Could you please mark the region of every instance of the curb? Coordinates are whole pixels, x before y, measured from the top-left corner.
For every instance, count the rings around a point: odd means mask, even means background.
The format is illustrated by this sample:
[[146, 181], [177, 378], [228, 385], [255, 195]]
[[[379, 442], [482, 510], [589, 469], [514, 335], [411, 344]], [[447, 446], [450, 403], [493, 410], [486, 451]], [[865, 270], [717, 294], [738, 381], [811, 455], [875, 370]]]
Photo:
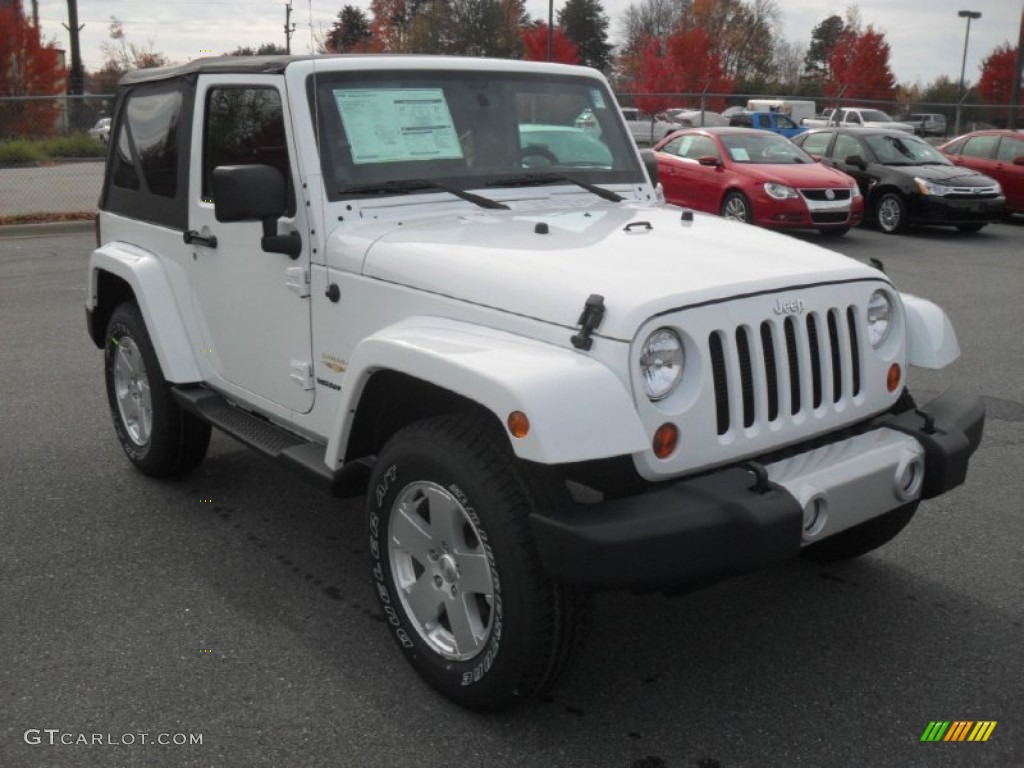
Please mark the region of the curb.
[[0, 225], [0, 239], [15, 238], [37, 237], [51, 235], [70, 235], [94, 232], [94, 220], [89, 220], [81, 220], [61, 222], [50, 222], [34, 224], [22, 224]]

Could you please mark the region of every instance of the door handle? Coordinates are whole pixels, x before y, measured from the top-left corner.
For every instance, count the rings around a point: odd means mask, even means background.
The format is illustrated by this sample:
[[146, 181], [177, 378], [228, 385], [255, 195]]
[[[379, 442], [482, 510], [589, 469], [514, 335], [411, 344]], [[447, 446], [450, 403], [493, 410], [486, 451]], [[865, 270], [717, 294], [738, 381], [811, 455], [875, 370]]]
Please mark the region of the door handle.
[[203, 236], [196, 230], [189, 230], [183, 233], [183, 239], [186, 244], [196, 243], [211, 248], [217, 248], [217, 239], [215, 235]]

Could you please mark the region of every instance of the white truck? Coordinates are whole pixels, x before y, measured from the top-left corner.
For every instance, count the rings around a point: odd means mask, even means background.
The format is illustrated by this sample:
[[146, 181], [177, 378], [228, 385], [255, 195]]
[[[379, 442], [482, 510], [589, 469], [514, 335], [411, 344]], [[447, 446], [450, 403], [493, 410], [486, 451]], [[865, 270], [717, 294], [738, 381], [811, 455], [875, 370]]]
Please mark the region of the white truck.
[[[365, 496], [370, 578], [390, 633], [409, 662], [437, 690], [467, 708], [499, 708], [551, 687], [579, 647], [592, 592], [603, 589], [680, 590], [803, 555], [823, 559], [855, 557], [884, 544], [909, 522], [920, 502], [960, 486], [983, 431], [984, 410], [978, 397], [949, 392], [919, 406], [906, 388], [910, 366], [943, 367], [959, 354], [947, 315], [928, 300], [900, 293], [883, 272], [805, 242], [662, 203], [653, 158], [637, 151], [605, 78], [594, 70], [560, 65], [448, 57], [225, 57], [127, 74], [119, 88], [88, 276], [87, 325], [102, 355], [115, 436], [134, 467], [153, 478], [183, 475], [203, 461], [213, 426], [341, 496]], [[572, 123], [586, 109], [600, 122], [600, 140]]]
[[802, 121], [802, 125], [811, 128], [818, 128], [831, 126], [893, 129], [914, 133], [916, 128], [911, 124], [894, 121], [890, 116], [880, 110], [861, 108], [848, 108], [840, 109], [831, 108], [824, 110], [820, 118], [807, 118]]

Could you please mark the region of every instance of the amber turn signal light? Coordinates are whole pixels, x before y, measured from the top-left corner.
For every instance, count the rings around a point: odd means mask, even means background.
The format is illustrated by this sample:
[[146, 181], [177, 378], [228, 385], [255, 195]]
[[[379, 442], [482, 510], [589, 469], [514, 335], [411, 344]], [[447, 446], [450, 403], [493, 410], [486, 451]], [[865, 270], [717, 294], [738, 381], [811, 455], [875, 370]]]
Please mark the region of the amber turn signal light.
[[893, 363], [888, 370], [887, 377], [887, 388], [889, 392], [894, 392], [899, 387], [901, 380], [901, 371], [900, 367], [897, 363]]
[[678, 429], [673, 423], [663, 423], [655, 432], [652, 445], [654, 454], [660, 459], [664, 459], [670, 456], [676, 449], [678, 442]]
[[527, 436], [530, 426], [529, 420], [525, 413], [518, 411], [512, 411], [507, 418], [507, 425], [510, 433], [517, 438], [523, 438]]

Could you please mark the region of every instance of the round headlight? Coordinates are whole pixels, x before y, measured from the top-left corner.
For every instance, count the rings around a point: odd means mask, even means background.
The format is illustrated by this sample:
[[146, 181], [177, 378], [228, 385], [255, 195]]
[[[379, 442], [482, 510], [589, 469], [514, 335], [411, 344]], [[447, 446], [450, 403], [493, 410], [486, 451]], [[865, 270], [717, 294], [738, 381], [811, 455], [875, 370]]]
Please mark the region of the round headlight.
[[871, 295], [867, 306], [866, 321], [869, 339], [873, 348], [878, 348], [886, 340], [891, 324], [892, 304], [887, 294], [881, 290], [877, 290]]
[[650, 400], [657, 401], [669, 395], [680, 381], [685, 363], [685, 357], [681, 339], [673, 330], [661, 328], [652, 332], [644, 342], [640, 351], [639, 365], [645, 392]]

